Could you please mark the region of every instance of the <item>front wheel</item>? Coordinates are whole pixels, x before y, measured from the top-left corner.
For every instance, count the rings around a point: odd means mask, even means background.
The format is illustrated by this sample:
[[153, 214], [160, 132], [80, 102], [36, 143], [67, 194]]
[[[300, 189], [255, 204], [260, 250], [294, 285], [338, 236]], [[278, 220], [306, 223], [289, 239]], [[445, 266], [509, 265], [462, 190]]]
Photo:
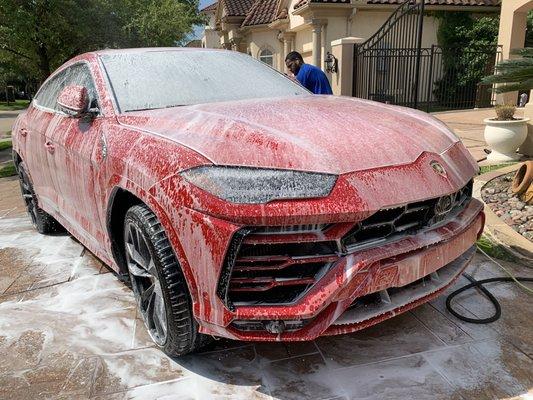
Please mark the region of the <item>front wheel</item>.
[[195, 351], [210, 341], [208, 337], [198, 332], [198, 325], [193, 316], [191, 298], [182, 271], [164, 231], [154, 213], [146, 205], [136, 205], [129, 209], [125, 217], [124, 238], [126, 259], [132, 286], [139, 310], [149, 334], [158, 347], [170, 356], [180, 356]]

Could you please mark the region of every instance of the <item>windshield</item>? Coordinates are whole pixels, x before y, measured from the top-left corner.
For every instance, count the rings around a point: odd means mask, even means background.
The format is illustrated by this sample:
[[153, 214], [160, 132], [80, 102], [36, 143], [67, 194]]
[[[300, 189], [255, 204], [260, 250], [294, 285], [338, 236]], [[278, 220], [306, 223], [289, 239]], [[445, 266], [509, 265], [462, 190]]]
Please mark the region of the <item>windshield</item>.
[[140, 53], [127, 53], [103, 54], [101, 58], [109, 79], [120, 112], [134, 111], [235, 100], [302, 95], [310, 93], [296, 83], [261, 62], [241, 53], [225, 51], [178, 50], [180, 51], [148, 51]]

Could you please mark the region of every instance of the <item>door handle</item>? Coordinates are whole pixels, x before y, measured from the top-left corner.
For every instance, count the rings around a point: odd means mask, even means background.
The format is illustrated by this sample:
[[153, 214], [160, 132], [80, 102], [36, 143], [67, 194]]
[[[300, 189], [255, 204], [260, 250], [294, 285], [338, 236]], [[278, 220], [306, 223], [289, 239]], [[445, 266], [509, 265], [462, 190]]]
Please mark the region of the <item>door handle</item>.
[[28, 130], [25, 128], [21, 128], [20, 131], [19, 131], [22, 137], [26, 137], [28, 133]]
[[55, 150], [55, 146], [51, 143], [53, 142], [47, 141], [45, 144], [45, 146], [48, 152], [52, 154], [53, 154]]

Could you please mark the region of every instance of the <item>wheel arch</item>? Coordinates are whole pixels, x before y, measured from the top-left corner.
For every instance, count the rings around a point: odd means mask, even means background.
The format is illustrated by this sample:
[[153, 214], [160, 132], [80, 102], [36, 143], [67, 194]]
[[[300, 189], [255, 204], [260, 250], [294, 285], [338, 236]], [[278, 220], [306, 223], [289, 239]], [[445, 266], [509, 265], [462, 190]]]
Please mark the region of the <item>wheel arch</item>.
[[182, 250], [176, 234], [167, 217], [165, 212], [157, 203], [154, 199], [143, 199], [140, 195], [136, 194], [131, 191], [120, 186], [115, 186], [113, 189], [109, 198], [106, 214], [106, 227], [111, 246], [112, 256], [119, 270], [119, 274], [126, 275], [128, 271], [125, 259], [124, 248], [124, 220], [127, 212], [133, 205], [143, 204], [147, 206], [156, 216], [164, 229], [175, 256], [179, 263], [185, 277], [185, 281], [192, 299], [193, 303], [197, 303], [198, 299], [197, 292], [197, 286], [193, 274]]
[[123, 237], [124, 231], [124, 221], [127, 211], [133, 206], [139, 204], [146, 204], [142, 200], [131, 192], [117, 186], [112, 191], [108, 201], [108, 205], [106, 215], [106, 226], [111, 246], [111, 250], [113, 258], [119, 269], [119, 274], [124, 275], [128, 272], [125, 259], [125, 255], [123, 250], [124, 246], [124, 241]]

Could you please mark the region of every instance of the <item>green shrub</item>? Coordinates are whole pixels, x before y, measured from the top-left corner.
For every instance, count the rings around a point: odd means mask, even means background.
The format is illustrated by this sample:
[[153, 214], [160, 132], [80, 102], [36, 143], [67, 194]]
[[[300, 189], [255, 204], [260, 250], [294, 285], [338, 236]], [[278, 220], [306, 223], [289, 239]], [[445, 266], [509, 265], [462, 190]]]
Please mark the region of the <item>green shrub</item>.
[[515, 256], [510, 253], [501, 245], [496, 243], [488, 237], [486, 235], [482, 235], [482, 236], [476, 243], [479, 249], [483, 250], [487, 254], [491, 257], [506, 261], [514, 262], [517, 260]]
[[498, 16], [487, 16], [476, 19], [470, 12], [455, 12], [443, 11], [434, 13], [439, 22], [437, 36], [438, 44], [442, 47], [443, 76], [435, 82], [434, 94], [440, 104], [453, 103], [458, 97], [467, 104], [475, 105], [477, 86], [486, 74], [492, 71], [496, 49], [499, 21]]
[[4, 141], [0, 141], [0, 151], [7, 149], [13, 148], [12, 147], [12, 141], [10, 140], [6, 140]]
[[511, 54], [516, 54], [521, 57], [505, 60], [497, 64], [495, 68], [496, 74], [486, 77], [483, 81], [488, 84], [501, 84], [495, 90], [495, 92], [500, 93], [515, 91], [530, 91], [533, 87], [533, 48], [525, 48], [517, 50], [513, 50]]
[[16, 170], [14, 164], [11, 162], [6, 165], [2, 167], [0, 167], [0, 178], [2, 178], [16, 175]]

